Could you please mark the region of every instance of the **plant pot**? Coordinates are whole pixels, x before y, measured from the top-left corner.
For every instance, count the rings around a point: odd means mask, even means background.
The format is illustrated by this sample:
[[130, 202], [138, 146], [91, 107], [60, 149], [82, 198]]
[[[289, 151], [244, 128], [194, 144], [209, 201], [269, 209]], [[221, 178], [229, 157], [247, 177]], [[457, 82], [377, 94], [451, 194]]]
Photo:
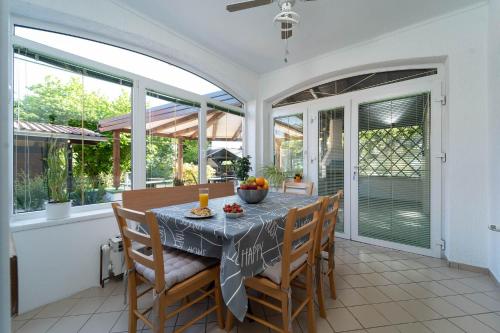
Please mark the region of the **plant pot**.
[[49, 220], [58, 220], [66, 218], [70, 216], [71, 201], [67, 201], [69, 202], [59, 203], [51, 203], [47, 202], [46, 205], [46, 219]]

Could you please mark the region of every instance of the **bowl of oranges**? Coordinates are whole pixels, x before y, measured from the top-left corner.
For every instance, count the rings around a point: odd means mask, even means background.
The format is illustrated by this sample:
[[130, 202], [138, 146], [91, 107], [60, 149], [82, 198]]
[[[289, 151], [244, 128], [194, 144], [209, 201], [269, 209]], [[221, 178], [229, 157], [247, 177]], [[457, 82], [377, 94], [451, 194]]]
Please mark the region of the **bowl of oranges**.
[[249, 177], [248, 179], [241, 183], [239, 187], [237, 188], [237, 192], [240, 198], [244, 201], [250, 204], [255, 204], [260, 202], [265, 199], [268, 193], [269, 187], [269, 183], [265, 178], [261, 177]]

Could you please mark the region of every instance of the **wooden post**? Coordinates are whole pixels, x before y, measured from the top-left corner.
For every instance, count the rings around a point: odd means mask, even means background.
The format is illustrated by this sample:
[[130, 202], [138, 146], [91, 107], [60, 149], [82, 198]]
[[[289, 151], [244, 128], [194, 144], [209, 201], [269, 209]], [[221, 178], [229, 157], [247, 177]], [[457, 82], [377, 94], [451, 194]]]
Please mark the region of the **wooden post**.
[[113, 130], [113, 185], [117, 190], [120, 186], [121, 175], [120, 160], [120, 132], [119, 130], [115, 130], [114, 132]]
[[177, 160], [176, 177], [180, 179], [183, 179], [183, 138], [179, 137], [178, 139], [177, 137]]

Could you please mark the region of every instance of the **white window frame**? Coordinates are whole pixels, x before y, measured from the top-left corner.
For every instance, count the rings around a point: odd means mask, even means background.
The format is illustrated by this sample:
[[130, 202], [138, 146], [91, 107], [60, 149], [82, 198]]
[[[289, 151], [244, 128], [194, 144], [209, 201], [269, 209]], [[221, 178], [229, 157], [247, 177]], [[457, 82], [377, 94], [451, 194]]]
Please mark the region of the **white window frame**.
[[[141, 189], [146, 188], [146, 167], [144, 162], [146, 158], [146, 90], [152, 90], [172, 96], [196, 102], [201, 105], [199, 113], [199, 183], [206, 183], [206, 149], [207, 145], [206, 132], [206, 123], [207, 103], [211, 103], [244, 115], [242, 132], [243, 148], [243, 153], [247, 152], [247, 142], [245, 134], [245, 130], [247, 119], [245, 107], [239, 107], [223, 103], [206, 96], [201, 95], [164, 83], [151, 79], [114, 67], [67, 52], [14, 35], [14, 26], [20, 25], [34, 29], [48, 29], [43, 23], [38, 24], [30, 20], [26, 24], [26, 20], [13, 18], [11, 28], [10, 48], [23, 47], [35, 52], [73, 63], [83, 67], [87, 67], [113, 75], [126, 78], [133, 82], [131, 107], [132, 119], [132, 181], [133, 189]], [[12, 214], [12, 222], [16, 225], [20, 225], [24, 222], [35, 221], [44, 222], [45, 211], [41, 211]], [[111, 209], [111, 203], [102, 203], [80, 206], [71, 208], [71, 214], [92, 214], [95, 210]], [[78, 38], [89, 39], [88, 34], [70, 31], [73, 37]], [[137, 52], [133, 47], [128, 48], [121, 43], [111, 43], [105, 41], [110, 45]], [[53, 27], [49, 27], [51, 32], [64, 34]], [[11, 57], [10, 68], [13, 73], [14, 58]], [[11, 199], [13, 197], [13, 187], [9, 190]], [[91, 38], [92, 41], [99, 42], [99, 38]], [[8, 160], [13, 161], [13, 152]], [[9, 125], [13, 128], [13, 123]]]

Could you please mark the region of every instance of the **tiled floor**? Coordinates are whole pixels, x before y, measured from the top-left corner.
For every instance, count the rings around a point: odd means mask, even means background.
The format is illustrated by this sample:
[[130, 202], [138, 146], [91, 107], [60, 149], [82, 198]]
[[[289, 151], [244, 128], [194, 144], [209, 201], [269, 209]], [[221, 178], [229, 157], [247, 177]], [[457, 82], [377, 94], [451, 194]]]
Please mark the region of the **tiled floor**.
[[[449, 268], [445, 261], [339, 239], [336, 250], [338, 300], [326, 298], [328, 308], [326, 321], [317, 315], [317, 333], [349, 331], [353, 332], [385, 333], [400, 332], [470, 332], [477, 333], [500, 332], [500, 287], [490, 278], [483, 274]], [[13, 320], [13, 331], [20, 333], [36, 332], [65, 333], [79, 332], [92, 333], [127, 332], [127, 312], [123, 302], [123, 285], [115, 281], [104, 288], [92, 288], [71, 297], [19, 316]], [[167, 324], [166, 332], [170, 332], [176, 325], [180, 326], [205, 308], [207, 304], [201, 304], [187, 314], [182, 314]], [[215, 318], [211, 317], [186, 332], [223, 332], [216, 327]], [[269, 332], [257, 323], [246, 322], [235, 327], [235, 332]], [[294, 324], [294, 332], [307, 332], [305, 315], [301, 314]], [[279, 323], [279, 315], [253, 306], [253, 311]]]

